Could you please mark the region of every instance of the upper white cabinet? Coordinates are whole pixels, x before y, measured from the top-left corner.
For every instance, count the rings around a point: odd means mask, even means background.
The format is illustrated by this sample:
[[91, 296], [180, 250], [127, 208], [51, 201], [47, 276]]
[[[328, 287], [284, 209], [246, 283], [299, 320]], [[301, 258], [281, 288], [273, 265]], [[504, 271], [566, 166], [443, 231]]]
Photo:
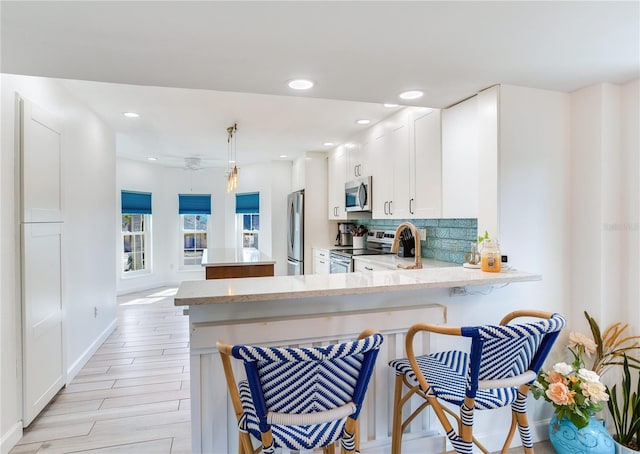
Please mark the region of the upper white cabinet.
[[347, 181], [358, 178], [370, 176], [372, 171], [370, 167], [371, 154], [370, 145], [371, 137], [370, 130], [367, 130], [366, 132], [360, 135], [346, 146], [348, 156], [347, 171], [346, 177]]
[[410, 185], [409, 218], [440, 218], [442, 214], [442, 158], [441, 135], [441, 111], [436, 109], [419, 109], [410, 115], [410, 129], [413, 142], [411, 147], [410, 162], [411, 174]]
[[473, 97], [443, 111], [442, 116], [442, 150], [443, 199], [442, 214], [444, 218], [478, 218], [478, 232], [487, 230], [494, 235], [498, 235], [498, 170], [500, 87], [494, 86], [480, 92]]
[[347, 180], [347, 156], [346, 149], [341, 146], [329, 153], [328, 158], [328, 218], [331, 220], [347, 220], [347, 215], [345, 204], [345, 183]]
[[441, 161], [440, 116], [439, 110], [412, 108], [406, 108], [383, 122], [383, 130], [379, 130], [375, 135], [372, 156], [376, 161], [373, 183], [373, 217], [378, 219], [383, 218], [399, 219], [412, 218], [438, 218], [441, 213]]
[[477, 95], [442, 111], [442, 218], [476, 218], [478, 213], [478, 108]]

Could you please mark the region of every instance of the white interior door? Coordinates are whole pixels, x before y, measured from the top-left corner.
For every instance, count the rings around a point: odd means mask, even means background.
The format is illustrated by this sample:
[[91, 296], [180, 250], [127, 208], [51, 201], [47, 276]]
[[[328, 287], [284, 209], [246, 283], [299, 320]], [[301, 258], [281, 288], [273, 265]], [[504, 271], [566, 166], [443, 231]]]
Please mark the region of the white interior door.
[[61, 129], [53, 117], [27, 101], [22, 100], [21, 132], [21, 205], [22, 219], [21, 242], [22, 338], [23, 426], [27, 427], [63, 386], [66, 380], [64, 365], [62, 303], [62, 228]]

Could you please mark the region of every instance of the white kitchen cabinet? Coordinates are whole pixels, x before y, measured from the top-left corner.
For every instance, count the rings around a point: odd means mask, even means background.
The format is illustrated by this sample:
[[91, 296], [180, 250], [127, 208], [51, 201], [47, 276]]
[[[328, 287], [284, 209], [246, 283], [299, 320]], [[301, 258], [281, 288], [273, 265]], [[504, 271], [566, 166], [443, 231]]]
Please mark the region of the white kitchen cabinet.
[[349, 142], [349, 146], [347, 148], [348, 155], [347, 172], [346, 177], [347, 181], [354, 179], [370, 176], [372, 171], [370, 167], [371, 153], [370, 147], [372, 135], [371, 133], [371, 129], [369, 129], [361, 134], [353, 141]]
[[392, 197], [393, 191], [393, 173], [392, 162], [387, 155], [385, 128], [383, 123], [378, 123], [371, 128], [370, 146], [369, 147], [372, 164], [372, 195], [373, 201], [372, 214], [372, 218], [379, 219], [389, 217], [388, 209], [389, 201]]
[[442, 150], [443, 154], [442, 171], [442, 218], [477, 218], [479, 233], [487, 230], [494, 235], [498, 235], [498, 168], [500, 87], [494, 86], [480, 92], [473, 97], [443, 111], [442, 116]]
[[373, 182], [374, 199], [373, 208], [373, 217], [377, 219], [383, 218], [398, 219], [427, 218], [438, 218], [441, 214], [441, 159], [440, 110], [417, 108], [406, 108], [383, 122], [385, 131], [378, 133], [374, 139], [371, 156], [376, 160], [376, 170]]
[[361, 258], [354, 257], [353, 262], [354, 272], [368, 272], [386, 270], [397, 270], [397, 266], [391, 264], [387, 264]]
[[373, 187], [373, 219], [381, 219], [406, 218], [409, 214], [409, 132], [407, 110], [405, 109], [396, 114], [377, 125], [378, 129], [374, 132], [371, 155], [375, 161], [375, 170], [372, 183]]
[[327, 249], [313, 248], [313, 258], [314, 256], [313, 270], [314, 274], [330, 274], [330, 264], [329, 259], [330, 251]]
[[441, 135], [441, 112], [437, 109], [419, 109], [411, 114], [410, 120], [412, 143], [410, 158], [410, 186], [409, 217], [419, 219], [430, 218], [440, 218], [442, 214], [442, 158]]
[[328, 218], [331, 220], [347, 220], [347, 214], [345, 206], [345, 183], [347, 179], [346, 175], [347, 171], [347, 156], [346, 149], [342, 145], [328, 154]]
[[412, 152], [410, 144], [409, 111], [406, 109], [398, 113], [400, 114], [388, 123], [387, 142], [388, 151], [393, 169], [393, 179], [391, 196], [388, 206], [388, 217], [395, 219], [404, 219], [410, 217], [410, 181], [415, 170], [411, 164], [411, 156]]
[[442, 214], [443, 218], [476, 218], [478, 214], [478, 108], [477, 95], [442, 111]]

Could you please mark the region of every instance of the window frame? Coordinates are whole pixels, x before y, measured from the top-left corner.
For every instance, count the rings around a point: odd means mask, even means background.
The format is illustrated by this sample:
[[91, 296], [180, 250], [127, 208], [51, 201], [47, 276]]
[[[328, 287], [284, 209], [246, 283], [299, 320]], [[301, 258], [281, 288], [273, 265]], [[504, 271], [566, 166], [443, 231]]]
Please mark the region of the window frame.
[[[122, 263], [120, 267], [120, 273], [123, 278], [131, 278], [151, 274], [152, 270], [151, 232], [152, 220], [151, 214], [139, 213], [121, 213], [121, 238], [120, 243]], [[142, 251], [144, 267], [137, 270], [124, 270], [125, 256], [133, 252], [125, 252], [125, 236], [141, 237], [143, 246]], [[125, 216], [142, 216], [142, 232], [125, 231], [123, 228]], [[126, 260], [128, 261], [128, 256]]]
[[[239, 233], [239, 243], [242, 249], [253, 249], [259, 250], [260, 229], [259, 227], [260, 223], [259, 218], [261, 213], [238, 213], [236, 221], [240, 226]], [[244, 225], [244, 216], [258, 216], [258, 229], [254, 230], [245, 230]], [[253, 246], [249, 247], [244, 246], [244, 240], [246, 234], [250, 234], [256, 238], [258, 245], [258, 247]], [[253, 219], [249, 222], [253, 225]]]
[[[205, 247], [201, 248], [203, 253], [207, 249], [208, 245], [210, 226], [211, 214], [194, 214], [179, 214], [180, 245], [178, 254], [179, 256], [179, 270], [193, 270], [201, 268], [202, 253], [200, 256], [200, 261], [197, 263], [189, 264], [185, 264], [185, 235], [190, 234], [196, 235], [199, 233], [204, 233], [205, 237]], [[184, 216], [206, 216], [207, 219], [206, 230], [184, 230]], [[195, 251], [200, 248], [194, 248], [192, 249]], [[194, 226], [197, 224], [194, 221]]]

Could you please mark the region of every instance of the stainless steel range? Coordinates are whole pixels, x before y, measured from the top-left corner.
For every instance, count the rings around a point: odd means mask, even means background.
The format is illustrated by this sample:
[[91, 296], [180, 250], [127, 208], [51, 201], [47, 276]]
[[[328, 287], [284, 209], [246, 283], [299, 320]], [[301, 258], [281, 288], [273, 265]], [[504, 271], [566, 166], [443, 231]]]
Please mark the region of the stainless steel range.
[[334, 249], [330, 251], [330, 273], [334, 274], [339, 273], [347, 273], [353, 271], [353, 257], [365, 255], [378, 255], [389, 254], [395, 231], [370, 230], [367, 234], [367, 243], [368, 247], [364, 249], [358, 249], [348, 248]]

